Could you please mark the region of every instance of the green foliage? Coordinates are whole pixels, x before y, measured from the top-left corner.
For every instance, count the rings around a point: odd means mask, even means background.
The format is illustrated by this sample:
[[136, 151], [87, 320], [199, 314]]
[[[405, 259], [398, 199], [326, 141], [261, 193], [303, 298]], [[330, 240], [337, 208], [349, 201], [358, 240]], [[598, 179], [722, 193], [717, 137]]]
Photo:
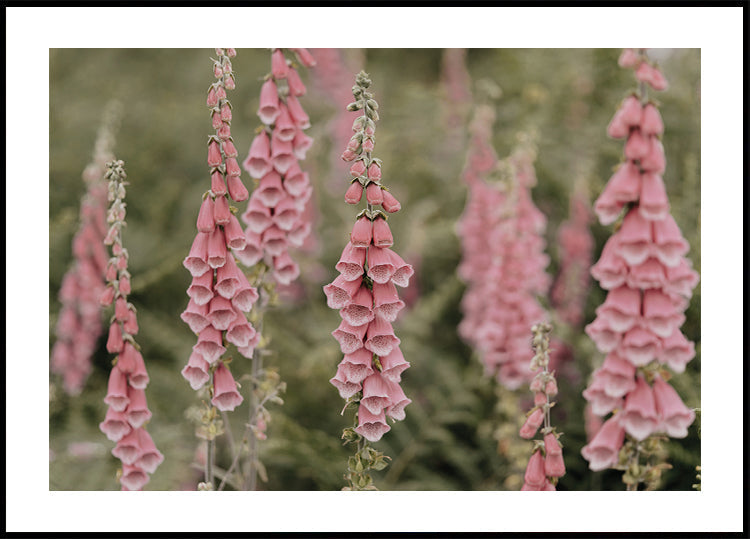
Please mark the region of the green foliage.
[[[153, 416], [148, 429], [166, 458], [146, 488], [160, 490], [193, 489], [203, 476], [195, 455], [200, 443], [184, 411], [201, 401], [180, 374], [196, 338], [180, 318], [191, 277], [181, 264], [193, 240], [200, 196], [209, 186], [205, 141], [212, 128], [205, 106], [205, 92], [212, 80], [210, 50], [174, 49], [50, 49], [50, 348], [60, 304], [57, 297], [63, 275], [72, 261], [70, 248], [84, 186], [80, 176], [90, 157], [102, 113], [111, 97], [121, 101], [123, 113], [114, 153], [128, 169], [128, 225], [123, 234], [130, 257], [133, 291], [129, 299], [138, 309], [141, 344], [151, 379], [147, 393]], [[371, 474], [380, 490], [518, 490], [530, 446], [516, 435], [527, 393], [509, 394], [484, 377], [478, 360], [457, 336], [463, 286], [456, 274], [461, 249], [454, 226], [465, 205], [466, 191], [460, 176], [466, 153], [466, 133], [444, 126], [439, 49], [366, 49], [365, 64], [379, 108], [376, 153], [383, 161], [383, 181], [404, 207], [389, 219], [397, 252], [417, 270], [410, 287], [401, 293], [408, 305], [394, 325], [410, 368], [403, 375], [402, 387], [411, 401], [402, 420], [373, 447], [392, 458], [387, 467]], [[281, 294], [279, 305], [265, 313], [264, 334], [271, 338], [265, 366], [276, 368], [287, 386], [283, 406], [272, 406], [266, 441], [260, 442], [260, 455], [269, 479], [259, 487], [271, 490], [337, 490], [346, 485], [343, 476], [353, 451], [339, 438], [349, 419], [339, 414], [344, 403], [329, 381], [342, 355], [330, 333], [339, 323], [338, 313], [327, 308], [322, 286], [335, 278], [334, 266], [348, 238], [355, 212], [342, 200], [348, 179], [331, 169], [330, 152], [341, 153], [325, 127], [333, 114], [344, 114], [314, 87], [307, 72], [308, 94], [300, 100], [310, 116], [315, 143], [301, 167], [309, 172], [315, 189], [317, 249], [293, 255], [303, 269], [295, 294]], [[547, 241], [552, 273], [558, 266], [555, 237], [558, 225], [567, 218], [568, 198], [577, 179], [586, 180], [592, 200], [598, 196], [621, 157], [622, 143], [606, 137], [606, 126], [620, 101], [635, 84], [631, 72], [617, 67], [618, 50], [471, 49], [466, 57], [472, 78], [493, 80], [503, 91], [496, 103], [495, 147], [500, 158], [510, 153], [519, 131], [534, 128], [538, 134], [537, 183], [531, 194], [548, 219]], [[50, 398], [50, 490], [117, 490], [112, 445], [97, 428], [106, 411], [103, 402], [111, 359], [104, 346], [104, 336], [94, 356], [94, 370], [81, 395], [70, 398], [52, 378]], [[700, 272], [700, 51], [674, 49], [661, 62], [671, 88], [656, 95], [665, 124], [666, 183], [674, 217], [691, 245], [690, 258]], [[571, 328], [565, 338], [573, 348], [574, 377], [558, 377], [560, 391], [551, 419], [561, 432], [567, 473], [558, 486], [562, 490], [623, 490], [620, 472], [591, 473], [579, 452], [585, 441], [582, 390], [590, 373], [603, 359], [580, 328]], [[262, 78], [271, 66], [268, 50], [239, 50], [235, 60], [236, 90], [231, 91], [234, 141], [243, 159], [259, 121], [255, 115]], [[700, 460], [699, 419], [684, 439], [665, 443], [672, 469], [663, 472], [660, 489], [691, 490]], [[697, 344], [698, 356], [672, 382], [689, 407], [700, 408], [700, 284], [687, 311], [683, 333]], [[226, 435], [217, 437], [217, 468], [227, 470], [232, 458]], [[586, 321], [590, 323], [605, 294], [593, 283], [587, 300]], [[229, 415], [228, 425], [239, 439], [247, 416], [244, 407]], [[597, 257], [612, 229], [593, 223]], [[250, 372], [250, 361], [237, 356], [231, 365], [236, 376]], [[83, 453], [76, 442], [91, 442]]]

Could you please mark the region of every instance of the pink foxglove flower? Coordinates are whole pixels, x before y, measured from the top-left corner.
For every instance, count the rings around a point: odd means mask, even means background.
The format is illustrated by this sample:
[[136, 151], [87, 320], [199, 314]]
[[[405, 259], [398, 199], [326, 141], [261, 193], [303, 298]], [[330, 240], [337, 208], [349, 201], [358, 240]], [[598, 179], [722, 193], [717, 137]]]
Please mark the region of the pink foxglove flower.
[[138, 329], [135, 308], [128, 301], [128, 294], [120, 285], [121, 280], [126, 277], [129, 289], [130, 275], [127, 270], [128, 251], [123, 247], [121, 230], [125, 225], [125, 213], [126, 175], [122, 161], [108, 162], [105, 178], [109, 180], [109, 199], [111, 203], [107, 221], [116, 230], [109, 244], [118, 260], [122, 260], [117, 271], [108, 272], [108, 287], [114, 290], [114, 315], [111, 321], [108, 349], [118, 355], [110, 374], [105, 402], [109, 408], [104, 420], [100, 425], [100, 430], [111, 440], [118, 443], [111, 453], [123, 462], [123, 469], [119, 477], [123, 490], [141, 490], [164, 458], [144, 428], [152, 414], [148, 408], [145, 390], [149, 380], [144, 361], [134, 337]]
[[679, 330], [685, 319], [684, 311], [699, 277], [686, 257], [689, 246], [670, 212], [663, 177], [665, 166], [664, 150], [660, 138], [665, 128], [656, 104], [645, 96], [646, 84], [657, 91], [667, 89], [666, 81], [658, 68], [648, 61], [642, 49], [625, 49], [620, 58], [620, 65], [634, 70], [640, 89], [625, 99], [610, 124], [609, 134], [616, 138], [626, 138], [623, 161], [594, 205], [601, 224], [611, 224], [621, 218], [621, 225], [605, 244], [600, 260], [591, 268], [591, 273], [608, 292], [605, 302], [596, 310], [597, 316], [585, 329], [600, 351], [608, 354], [603, 366], [595, 371], [590, 386], [583, 392], [594, 414], [605, 416], [611, 411], [615, 412], [582, 452], [594, 471], [618, 465], [616, 454], [627, 439], [628, 488], [635, 489], [640, 481], [644, 481], [646, 466], [638, 464], [640, 444], [652, 435], [663, 433], [673, 437], [684, 437], [695, 416], [665, 380], [666, 367], [681, 373], [694, 354], [694, 347]]
[[[231, 137], [231, 105], [227, 97], [227, 90], [234, 88], [234, 76], [230, 59], [233, 49], [216, 49], [219, 58], [216, 62], [214, 72], [216, 80], [209, 88], [207, 105], [213, 113], [215, 134], [209, 137], [208, 160], [211, 189], [205, 193], [197, 218], [197, 236], [184, 263], [193, 278], [187, 293], [190, 299], [181, 317], [197, 335], [197, 342], [182, 374], [194, 390], [200, 389], [208, 383], [212, 397], [211, 403], [221, 410], [233, 410], [242, 400], [222, 359], [229, 343], [235, 344], [242, 355], [252, 358], [252, 347], [246, 347], [255, 331], [246, 316], [257, 299], [257, 293], [237, 265], [236, 259], [246, 247], [246, 235], [234, 214], [237, 210], [229, 204], [247, 199], [247, 191], [240, 178], [240, 169], [236, 160], [237, 152]], [[269, 141], [260, 137], [251, 151], [251, 168], [269, 167]], [[261, 107], [268, 106], [268, 102], [263, 100]]]
[[551, 400], [558, 392], [554, 373], [549, 371], [550, 355], [550, 343], [549, 334], [552, 326], [545, 322], [532, 326], [532, 346], [534, 355], [530, 363], [530, 369], [535, 375], [529, 387], [534, 394], [534, 406], [527, 415], [527, 420], [521, 428], [519, 434], [523, 439], [533, 439], [540, 427], [543, 440], [534, 440], [531, 457], [528, 465], [522, 490], [554, 490], [559, 478], [565, 475], [565, 466], [562, 455], [562, 448], [559, 442], [560, 436], [550, 422]]
[[[98, 132], [92, 160], [82, 174], [87, 191], [82, 199], [79, 213], [80, 225], [72, 241], [74, 263], [64, 276], [59, 294], [61, 306], [55, 331], [56, 340], [52, 350], [50, 367], [52, 372], [61, 376], [64, 390], [69, 394], [78, 394], [82, 390], [91, 370], [91, 357], [95, 349], [98, 338], [102, 333], [101, 308], [114, 302], [114, 288], [105, 288], [105, 273], [110, 269], [116, 273], [116, 266], [108, 264], [106, 248], [103, 241], [109, 246], [120, 229], [114, 224], [108, 225], [106, 221], [108, 188], [104, 178], [106, 163], [114, 158], [111, 152], [114, 141], [115, 126], [118, 114], [115, 102], [108, 107]], [[125, 270], [120, 280], [121, 283], [130, 278]]]
[[[344, 399], [357, 407], [357, 425], [352, 429], [348, 429], [349, 436], [360, 436], [371, 442], [378, 441], [390, 428], [385, 419], [402, 420], [406, 417], [404, 409], [411, 401], [404, 394], [399, 384], [402, 371], [408, 366], [399, 348], [400, 340], [395, 336], [392, 324], [403, 305], [396, 291], [396, 286], [406, 287], [413, 270], [391, 250], [393, 237], [386, 222], [387, 216], [385, 212], [374, 207], [371, 196], [366, 207], [358, 216], [347, 244], [336, 267], [341, 274], [324, 288], [330, 308], [340, 309], [342, 322], [332, 335], [338, 340], [344, 357], [332, 382]], [[353, 90], [355, 101], [348, 106], [349, 111], [363, 111], [353, 124], [354, 135], [374, 144], [375, 122], [378, 118], [378, 106], [368, 88], [371, 82], [367, 74], [360, 72]], [[359, 184], [366, 192], [373, 186], [381, 188], [381, 163], [361, 144], [351, 166], [353, 178], [352, 184]], [[353, 481], [353, 488], [366, 486]], [[379, 267], [381, 273], [372, 273]], [[369, 177], [372, 169], [375, 177]]]
[[240, 216], [247, 226], [245, 233], [245, 245], [238, 253], [238, 260], [250, 266], [264, 261], [274, 279], [280, 285], [290, 285], [299, 275], [299, 268], [289, 255], [290, 246], [302, 246], [310, 231], [311, 206], [308, 202], [311, 192], [309, 177], [299, 168], [298, 160], [303, 159], [313, 140], [303, 132], [309, 127], [309, 119], [297, 97], [304, 95], [305, 90], [298, 72], [285, 56], [285, 48], [272, 50], [271, 70], [262, 86], [258, 114], [263, 126], [254, 138], [247, 156], [242, 165], [251, 176], [259, 180], [259, 185], [250, 195], [247, 210]]

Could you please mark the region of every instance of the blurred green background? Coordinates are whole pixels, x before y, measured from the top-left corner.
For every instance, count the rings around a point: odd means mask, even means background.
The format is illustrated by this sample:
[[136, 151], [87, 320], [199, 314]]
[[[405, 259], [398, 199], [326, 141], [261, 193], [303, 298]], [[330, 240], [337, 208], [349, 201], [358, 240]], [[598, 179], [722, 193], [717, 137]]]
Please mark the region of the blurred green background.
[[[204, 145], [212, 129], [204, 98], [212, 79], [212, 49], [50, 49], [50, 350], [60, 305], [57, 297], [62, 278], [72, 261], [71, 247], [84, 185], [80, 175], [90, 160], [99, 124], [108, 102], [116, 97], [123, 111], [113, 153], [125, 162], [130, 184], [124, 244], [129, 249], [133, 288], [130, 301], [137, 307], [141, 344], [151, 379], [147, 393], [153, 417], [147, 428], [166, 458], [145, 489], [154, 490], [194, 489], [202, 474], [194, 463], [199, 441], [186, 411], [200, 400], [180, 374], [196, 338], [179, 316], [186, 306], [190, 276], [181, 263], [192, 243], [200, 197], [210, 185]], [[443, 49], [367, 49], [341, 51], [352, 73], [344, 89], [348, 90], [360, 68], [370, 73], [380, 110], [375, 156], [383, 159], [383, 179], [404, 206], [390, 221], [397, 253], [415, 266], [416, 275], [406, 293], [408, 305], [394, 325], [411, 368], [404, 373], [402, 387], [411, 400], [405, 421], [399, 422], [375, 446], [393, 458], [392, 464], [374, 477], [380, 490], [514, 490], [520, 487], [530, 444], [513, 435], [497, 440], [497, 426], [522, 421], [518, 395], [500, 389], [483, 375], [479, 360], [457, 336], [463, 283], [455, 275], [461, 252], [454, 226], [464, 207], [466, 188], [460, 177], [466, 158], [467, 126], [448, 126], [445, 89], [441, 82]], [[329, 382], [342, 356], [330, 332], [338, 326], [339, 314], [328, 308], [321, 287], [331, 281], [356, 211], [343, 202], [347, 171], [330, 158], [345, 149], [332, 139], [331, 119], [344, 113], [310, 71], [301, 73], [310, 91], [300, 100], [311, 119], [314, 144], [301, 166], [310, 173], [314, 188], [316, 248], [292, 255], [301, 265], [300, 287], [267, 316], [264, 330], [272, 339], [267, 365], [276, 366], [288, 386], [282, 406], [271, 405], [272, 420], [260, 451], [270, 479], [260, 487], [269, 490], [340, 490], [350, 449], [341, 445], [340, 432], [350, 421], [339, 414], [344, 402]], [[537, 184], [532, 193], [536, 204], [548, 218], [549, 273], [554, 276], [559, 262], [555, 238], [558, 225], [568, 217], [568, 199], [576, 180], [586, 180], [593, 202], [621, 157], [623, 143], [606, 137], [606, 127], [620, 100], [635, 86], [632, 71], [617, 66], [620, 49], [469, 49], [465, 57], [472, 80], [491, 79], [503, 90], [496, 103], [495, 148], [501, 159], [511, 152], [519, 132], [533, 128], [538, 133]], [[107, 409], [103, 402], [111, 357], [106, 351], [104, 335], [93, 358], [94, 369], [80, 396], [66, 396], [57, 377], [50, 377], [50, 490], [118, 490], [115, 474], [119, 461], [109, 454], [113, 445], [97, 428]], [[689, 257], [700, 272], [700, 50], [663, 48], [650, 54], [659, 61], [671, 88], [656, 95], [665, 124], [666, 183], [674, 217], [691, 245]], [[567, 474], [557, 487], [561, 490], [624, 489], [619, 471], [590, 472], [579, 451], [585, 442], [582, 390], [591, 371], [604, 360], [579, 328], [573, 328], [575, 378], [560, 380], [561, 391], [552, 421], [562, 431]], [[255, 114], [262, 77], [271, 69], [268, 49], [239, 50], [233, 61], [237, 88], [228, 94], [233, 107], [232, 135], [243, 159], [259, 121]], [[690, 490], [700, 458], [699, 416], [685, 439], [669, 441], [671, 469], [663, 475], [662, 489]], [[672, 382], [689, 407], [700, 407], [700, 283], [688, 307], [683, 333], [696, 343], [697, 357]], [[605, 293], [592, 281], [586, 309], [586, 322], [590, 322]], [[613, 229], [594, 222], [595, 260]], [[247, 412], [244, 407], [229, 414], [237, 437]], [[231, 456], [220, 438], [217, 463], [225, 468]], [[234, 373], [250, 372], [240, 357], [232, 365]], [[253, 185], [243, 170], [245, 185]]]

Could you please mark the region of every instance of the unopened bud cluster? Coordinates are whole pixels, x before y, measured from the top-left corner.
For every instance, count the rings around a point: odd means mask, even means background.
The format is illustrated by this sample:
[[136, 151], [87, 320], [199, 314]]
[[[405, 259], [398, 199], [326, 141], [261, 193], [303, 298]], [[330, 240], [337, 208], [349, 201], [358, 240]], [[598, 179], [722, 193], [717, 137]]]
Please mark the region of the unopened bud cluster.
[[541, 428], [542, 440], [534, 440], [532, 454], [526, 469], [522, 490], [556, 490], [555, 486], [560, 477], [565, 476], [565, 467], [562, 455], [562, 448], [559, 442], [560, 434], [550, 424], [550, 409], [554, 404], [550, 399], [557, 395], [558, 389], [554, 373], [549, 371], [549, 334], [552, 328], [547, 322], [532, 325], [532, 346], [534, 353], [529, 369], [536, 373], [530, 385], [530, 389], [534, 394], [534, 406], [527, 414], [527, 418], [519, 433], [523, 439], [533, 439]]
[[403, 420], [405, 416], [404, 408], [411, 402], [400, 387], [401, 374], [408, 366], [399, 347], [400, 341], [395, 335], [392, 324], [405, 303], [399, 299], [396, 286], [406, 287], [414, 269], [391, 249], [393, 238], [384, 213], [399, 211], [400, 205], [381, 183], [381, 161], [370, 156], [374, 146], [378, 105], [369, 89], [371, 82], [367, 74], [360, 72], [352, 91], [355, 99], [347, 108], [352, 111], [362, 111], [362, 115], [355, 119], [352, 129], [355, 133], [341, 158], [352, 163], [350, 171], [354, 178], [345, 198], [348, 203], [357, 204], [366, 190], [367, 208], [359, 213], [346, 246], [336, 267], [340, 274], [333, 282], [324, 287], [329, 307], [339, 310], [342, 322], [333, 333], [339, 344], [344, 357], [331, 381], [344, 399], [357, 404], [357, 426], [353, 431], [370, 441], [378, 441], [390, 428], [385, 419]]
[[231, 359], [222, 357], [231, 342], [243, 356], [250, 358], [260, 337], [246, 316], [258, 298], [257, 290], [249, 282], [235, 261], [235, 254], [246, 247], [246, 239], [243, 229], [235, 215], [237, 208], [230, 206], [230, 199], [239, 202], [247, 199], [249, 193], [241, 181], [236, 149], [231, 138], [231, 107], [226, 91], [234, 87], [234, 76], [230, 59], [235, 55], [234, 49], [215, 49], [218, 57], [213, 66], [216, 81], [210, 86], [207, 101], [216, 133], [208, 138], [208, 164], [211, 177], [211, 189], [204, 194], [197, 219], [197, 234], [189, 253], [182, 264], [190, 271], [193, 278], [187, 292], [190, 300], [181, 317], [199, 337], [188, 362], [182, 371], [192, 388], [198, 390], [211, 380], [209, 391], [212, 404], [220, 410], [229, 411], [240, 405], [243, 399], [237, 389], [237, 385], [227, 365]]
[[608, 292], [605, 301], [596, 311], [596, 319], [586, 327], [586, 332], [606, 358], [584, 393], [594, 413], [602, 417], [614, 412], [582, 452], [593, 471], [622, 465], [621, 451], [626, 433], [639, 443], [655, 434], [664, 433], [672, 437], [685, 437], [695, 415], [683, 402], [668, 382], [670, 375], [666, 367], [681, 373], [695, 354], [694, 346], [680, 331], [692, 291], [699, 279], [686, 256], [689, 246], [671, 214], [662, 175], [665, 169], [664, 150], [661, 141], [664, 126], [655, 103], [646, 98], [646, 84], [657, 90], [665, 89], [667, 84], [657, 67], [648, 62], [642, 50], [626, 49], [620, 58], [620, 66], [634, 69], [641, 90], [624, 99], [609, 125], [608, 134], [614, 138], [625, 138], [625, 160], [610, 179], [594, 207], [602, 225], [611, 224], [626, 210], [621, 225], [605, 244], [600, 258], [590, 272]]
[[139, 331], [135, 308], [128, 300], [131, 289], [127, 250], [122, 244], [122, 229], [125, 225], [126, 207], [124, 200], [126, 193], [126, 175], [123, 161], [113, 161], [107, 164], [108, 199], [111, 203], [107, 216], [107, 221], [110, 227], [103, 244], [111, 246], [112, 255], [106, 269], [107, 286], [101, 297], [101, 303], [106, 306], [114, 304], [114, 314], [111, 320], [106, 347], [109, 353], [117, 354], [108, 382], [107, 394], [104, 400], [108, 407], [105, 419], [99, 426], [108, 438], [117, 443], [111, 453], [124, 463], [118, 478], [124, 490], [141, 490], [151, 475], [164, 459], [145, 428], [152, 414], [148, 408], [145, 392], [149, 379], [143, 357], [134, 337]]
[[[252, 266], [264, 259], [271, 270], [276, 283], [288, 285], [300, 275], [299, 265], [289, 255], [289, 247], [300, 247], [311, 231], [311, 224], [307, 207], [313, 191], [308, 174], [300, 168], [299, 161], [304, 159], [313, 141], [304, 131], [310, 127], [310, 121], [299, 100], [307, 91], [297, 70], [298, 64], [287, 59], [283, 49], [275, 48], [271, 55], [271, 70], [261, 88], [258, 115], [263, 125], [257, 132], [242, 166], [258, 183], [249, 200], [247, 208], [241, 217], [247, 226], [245, 233], [246, 247], [236, 253], [239, 260], [247, 266]], [[290, 49], [301, 64], [307, 67], [315, 65], [315, 61], [306, 49]]]

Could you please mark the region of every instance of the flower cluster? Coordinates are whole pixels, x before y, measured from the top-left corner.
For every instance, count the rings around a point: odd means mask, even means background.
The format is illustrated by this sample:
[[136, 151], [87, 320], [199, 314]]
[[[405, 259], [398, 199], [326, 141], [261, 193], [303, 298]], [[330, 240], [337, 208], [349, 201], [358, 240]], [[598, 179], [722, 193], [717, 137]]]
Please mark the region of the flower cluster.
[[527, 466], [521, 490], [544, 491], [556, 490], [555, 486], [560, 477], [565, 476], [565, 467], [559, 440], [560, 435], [550, 424], [550, 409], [554, 404], [549, 400], [559, 392], [554, 374], [549, 371], [549, 334], [552, 328], [547, 322], [532, 325], [532, 346], [535, 354], [531, 361], [530, 370], [536, 373], [530, 385], [530, 389], [534, 394], [534, 406], [527, 414], [527, 418], [519, 433], [523, 439], [534, 439], [541, 426], [542, 440], [534, 440], [532, 455]]
[[62, 376], [64, 390], [71, 395], [80, 393], [91, 370], [91, 358], [102, 330], [101, 309], [99, 301], [105, 286], [104, 277], [107, 265], [107, 253], [103, 241], [106, 234], [107, 185], [104, 179], [106, 163], [114, 158], [111, 152], [114, 141], [113, 125], [116, 121], [116, 112], [110, 107], [98, 132], [92, 161], [82, 173], [87, 189], [80, 206], [80, 224], [72, 242], [74, 262], [63, 278], [59, 296], [62, 305], [56, 327], [56, 339], [51, 356], [51, 371]]
[[248, 192], [241, 181], [236, 149], [232, 140], [230, 127], [232, 114], [226, 91], [235, 87], [230, 58], [235, 56], [234, 49], [215, 49], [218, 56], [213, 69], [216, 80], [209, 88], [207, 100], [216, 134], [209, 137], [207, 159], [211, 177], [211, 189], [204, 194], [197, 219], [197, 235], [183, 264], [190, 272], [193, 278], [187, 292], [190, 300], [181, 317], [199, 337], [183, 373], [193, 389], [199, 389], [212, 379], [210, 387], [211, 403], [221, 411], [231, 411], [244, 400], [227, 365], [229, 360], [220, 360], [228, 343], [235, 345], [240, 354], [250, 359], [260, 337], [246, 316], [258, 298], [257, 290], [249, 282], [235, 261], [235, 256], [246, 247], [246, 236], [235, 214], [238, 210], [230, 205], [230, 199], [240, 203], [248, 198]]
[[112, 318], [106, 347], [109, 353], [117, 354], [108, 382], [107, 394], [104, 401], [109, 407], [104, 420], [99, 426], [101, 431], [111, 440], [117, 443], [111, 454], [121, 460], [123, 465], [119, 478], [123, 490], [141, 490], [164, 458], [157, 448], [144, 426], [152, 416], [148, 408], [145, 392], [149, 379], [139, 346], [134, 339], [139, 330], [135, 308], [127, 299], [131, 289], [127, 250], [122, 245], [122, 229], [125, 225], [126, 205], [123, 201], [126, 194], [126, 175], [122, 161], [108, 162], [105, 178], [109, 180], [108, 199], [112, 202], [107, 215], [107, 222], [111, 225], [103, 244], [111, 246], [112, 254], [106, 269], [107, 286], [100, 299], [103, 305], [114, 305], [114, 314]]
[[[533, 203], [530, 190], [535, 182], [533, 163], [535, 153], [529, 141], [523, 141], [508, 159], [499, 163], [492, 171], [500, 179], [491, 178], [471, 196], [459, 228], [465, 254], [458, 271], [468, 285], [462, 304], [464, 318], [459, 327], [460, 335], [479, 351], [487, 373], [496, 376], [499, 382], [511, 390], [530, 380], [526, 357], [528, 328], [544, 319], [544, 312], [535, 295], [546, 292], [550, 279], [544, 271], [549, 258], [543, 252], [545, 245], [543, 235], [546, 219]], [[482, 180], [474, 180], [481, 185]]]
[[620, 456], [626, 432], [636, 445], [657, 432], [673, 437], [685, 437], [695, 415], [667, 382], [670, 376], [667, 366], [677, 373], [682, 372], [695, 353], [694, 346], [679, 330], [685, 319], [684, 313], [699, 277], [685, 256], [690, 248], [671, 214], [662, 176], [665, 169], [664, 151], [660, 137], [663, 132], [663, 123], [655, 103], [647, 99], [646, 84], [657, 90], [666, 89], [666, 82], [658, 68], [648, 62], [642, 50], [626, 49], [620, 58], [622, 67], [633, 68], [640, 83], [638, 93], [628, 96], [621, 104], [608, 127], [609, 136], [625, 139], [625, 160], [614, 173], [595, 204], [595, 210], [602, 225], [614, 222], [625, 207], [621, 225], [606, 243], [599, 260], [591, 269], [592, 274], [608, 292], [605, 302], [597, 309], [596, 319], [586, 327], [586, 332], [601, 352], [607, 354], [602, 366], [594, 372], [592, 381], [584, 394], [595, 414], [601, 416], [614, 412], [582, 452], [592, 470], [623, 466]]
[[[298, 161], [304, 159], [313, 141], [303, 131], [311, 126], [309, 119], [298, 98], [306, 94], [306, 89], [293, 62], [286, 59], [283, 48], [272, 49], [271, 69], [261, 89], [258, 115], [263, 124], [252, 142], [247, 156], [242, 165], [250, 176], [260, 181], [251, 196], [242, 218], [247, 226], [245, 231], [246, 247], [236, 252], [238, 259], [248, 267], [266, 259], [276, 282], [286, 286], [299, 276], [299, 265], [289, 256], [289, 246], [301, 246], [312, 228], [306, 206], [313, 192], [308, 174], [300, 168]], [[306, 49], [292, 49], [301, 64], [307, 67], [315, 65], [315, 61]]]
[[371, 81], [366, 73], [359, 72], [353, 91], [355, 101], [348, 106], [349, 111], [363, 110], [363, 114], [353, 121], [354, 134], [342, 156], [344, 160], [351, 163], [350, 172], [354, 178], [345, 196], [346, 203], [357, 205], [365, 194], [368, 207], [360, 212], [336, 268], [341, 274], [324, 288], [329, 308], [340, 309], [341, 323], [333, 333], [344, 355], [331, 382], [347, 402], [358, 402], [356, 433], [370, 441], [377, 441], [391, 428], [386, 422], [386, 415], [397, 421], [405, 418], [404, 407], [411, 402], [400, 387], [401, 374], [409, 365], [399, 348], [400, 340], [395, 336], [392, 324], [405, 304], [399, 298], [396, 286], [406, 287], [414, 269], [391, 249], [393, 239], [385, 214], [400, 210], [400, 204], [381, 182], [381, 161], [371, 156], [374, 146], [375, 122], [378, 118], [378, 104], [368, 90]]

